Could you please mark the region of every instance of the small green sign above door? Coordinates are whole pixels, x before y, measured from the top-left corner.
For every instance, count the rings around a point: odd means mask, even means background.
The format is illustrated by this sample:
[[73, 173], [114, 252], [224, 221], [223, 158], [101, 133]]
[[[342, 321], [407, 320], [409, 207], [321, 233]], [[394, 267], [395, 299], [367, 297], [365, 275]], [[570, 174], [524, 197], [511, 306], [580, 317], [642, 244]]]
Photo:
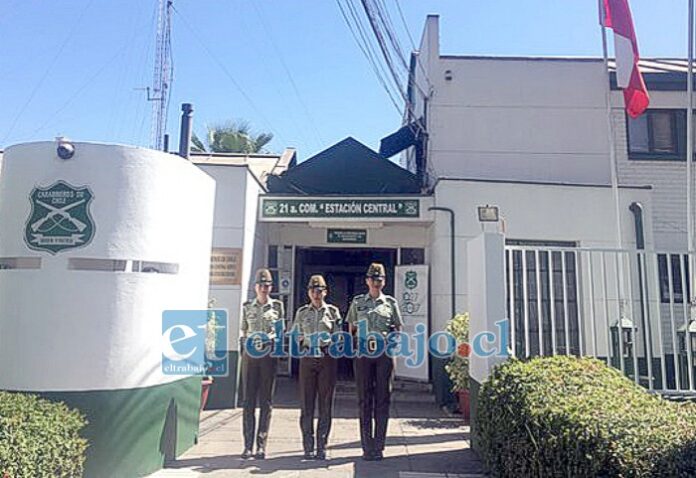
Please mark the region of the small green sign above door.
[[361, 229], [327, 229], [327, 243], [367, 244], [367, 230]]

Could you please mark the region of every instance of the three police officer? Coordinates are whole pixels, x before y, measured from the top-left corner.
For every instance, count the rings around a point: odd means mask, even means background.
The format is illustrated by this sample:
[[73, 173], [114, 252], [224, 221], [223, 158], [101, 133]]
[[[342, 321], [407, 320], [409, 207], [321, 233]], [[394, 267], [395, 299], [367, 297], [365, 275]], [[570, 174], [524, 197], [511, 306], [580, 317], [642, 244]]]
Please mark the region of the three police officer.
[[[310, 302], [297, 310], [293, 324], [293, 329], [300, 334], [301, 352], [299, 373], [301, 412], [300, 421], [305, 459], [325, 460], [327, 442], [331, 427], [333, 404], [337, 375], [337, 359], [328, 354], [333, 334], [342, 329], [341, 317], [338, 308], [325, 302], [328, 287], [322, 275], [313, 275], [308, 282], [308, 294]], [[318, 419], [315, 442], [314, 417], [315, 404], [318, 400]], [[316, 456], [314, 453], [316, 443]]]
[[[282, 326], [285, 316], [283, 302], [270, 297], [273, 283], [271, 272], [267, 269], [259, 269], [256, 274], [255, 287], [256, 298], [243, 304], [241, 323], [242, 362], [243, 406], [243, 429], [244, 449], [241, 456], [243, 460], [251, 458], [255, 437], [256, 439], [256, 459], [264, 459], [266, 445], [270, 423], [276, 371], [276, 359], [272, 355], [278, 322]], [[247, 349], [246, 345], [252, 345], [257, 351], [268, 352], [259, 357], [252, 356]], [[257, 404], [260, 409], [258, 425], [256, 430], [256, 416], [255, 411]]]
[[[370, 461], [383, 459], [389, 415], [392, 382], [394, 369], [394, 358], [387, 355], [385, 346], [384, 353], [365, 356], [358, 355], [353, 363], [358, 397], [360, 434], [364, 460]], [[376, 352], [377, 344], [373, 334], [378, 334], [384, 339], [383, 344], [387, 343], [388, 334], [393, 331], [400, 331], [403, 323], [398, 304], [396, 299], [382, 292], [386, 282], [386, 274], [384, 266], [379, 263], [373, 263], [369, 266], [366, 276], [366, 283], [369, 289], [367, 294], [356, 296], [351, 303], [346, 319], [350, 326], [351, 332], [355, 334], [358, 330], [358, 323], [362, 321], [364, 329], [367, 333], [365, 337], [358, 337], [358, 346], [370, 352]]]

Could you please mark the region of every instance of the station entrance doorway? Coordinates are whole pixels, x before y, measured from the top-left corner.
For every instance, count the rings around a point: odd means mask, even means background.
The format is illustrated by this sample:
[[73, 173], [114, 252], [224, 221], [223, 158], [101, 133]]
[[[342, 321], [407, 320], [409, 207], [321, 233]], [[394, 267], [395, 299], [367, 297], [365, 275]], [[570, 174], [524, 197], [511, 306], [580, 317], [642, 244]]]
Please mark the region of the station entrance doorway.
[[[308, 302], [306, 285], [313, 274], [322, 274], [327, 281], [328, 289], [327, 302], [339, 308], [342, 318], [345, 318], [352, 299], [355, 295], [366, 293], [365, 274], [370, 263], [377, 262], [384, 264], [388, 276], [384, 290], [385, 294], [393, 295], [394, 287], [394, 270], [397, 260], [397, 250], [385, 248], [337, 248], [315, 247], [297, 247], [295, 253], [294, 302], [298, 307]], [[347, 358], [341, 358], [338, 364], [338, 380], [351, 380], [353, 377], [352, 360]], [[292, 363], [292, 374], [296, 375], [299, 368], [297, 363]], [[344, 323], [344, 331], [348, 325]]]

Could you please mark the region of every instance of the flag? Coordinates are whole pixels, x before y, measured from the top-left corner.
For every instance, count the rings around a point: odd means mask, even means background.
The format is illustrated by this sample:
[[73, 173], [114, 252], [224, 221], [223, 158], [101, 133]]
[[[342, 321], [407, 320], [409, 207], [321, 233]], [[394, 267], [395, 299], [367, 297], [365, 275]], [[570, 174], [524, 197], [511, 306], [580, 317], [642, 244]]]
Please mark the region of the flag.
[[642, 76], [638, 67], [639, 58], [638, 46], [628, 0], [603, 0], [602, 25], [608, 28], [612, 28], [614, 32], [614, 47], [616, 59], [616, 72], [617, 86], [623, 90], [626, 110], [631, 117], [635, 118], [641, 115], [649, 105], [649, 95]]

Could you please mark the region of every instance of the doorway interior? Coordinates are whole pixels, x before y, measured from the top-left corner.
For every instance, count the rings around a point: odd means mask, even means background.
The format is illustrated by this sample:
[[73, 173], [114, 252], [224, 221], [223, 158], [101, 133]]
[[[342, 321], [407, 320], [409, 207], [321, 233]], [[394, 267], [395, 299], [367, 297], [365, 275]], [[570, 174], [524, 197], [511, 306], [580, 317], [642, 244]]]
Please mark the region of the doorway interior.
[[[297, 247], [295, 253], [294, 302], [296, 308], [308, 302], [306, 285], [313, 274], [322, 274], [327, 281], [328, 289], [327, 302], [332, 304], [339, 308], [342, 317], [346, 316], [351, 301], [354, 296], [366, 292], [365, 274], [370, 263], [377, 262], [384, 264], [388, 277], [384, 290], [386, 294], [393, 295], [394, 286], [393, 281], [389, 279], [394, 277], [394, 268], [397, 262], [397, 249], [379, 248], [336, 248], [314, 247]], [[345, 358], [338, 361], [338, 380], [349, 380], [353, 378], [352, 360]], [[298, 368], [298, 363], [292, 363], [292, 374], [296, 375]]]

